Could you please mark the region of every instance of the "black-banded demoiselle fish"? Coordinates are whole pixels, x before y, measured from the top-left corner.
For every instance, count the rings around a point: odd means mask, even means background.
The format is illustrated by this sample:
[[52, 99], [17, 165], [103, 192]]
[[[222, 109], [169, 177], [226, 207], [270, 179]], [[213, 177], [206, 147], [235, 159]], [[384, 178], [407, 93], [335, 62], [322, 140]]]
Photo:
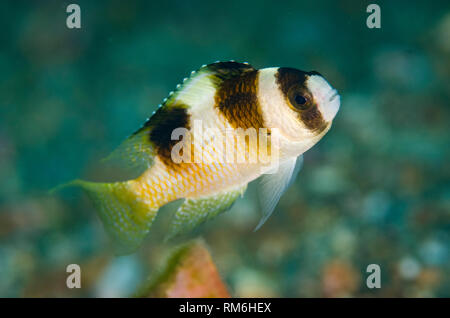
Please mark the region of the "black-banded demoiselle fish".
[[[193, 72], [167, 97], [154, 114], [110, 156], [120, 158], [128, 164], [143, 167], [137, 178], [123, 182], [103, 183], [76, 180], [67, 184], [80, 186], [93, 201], [107, 231], [118, 244], [118, 253], [130, 253], [138, 247], [148, 232], [161, 206], [179, 199], [184, 200], [175, 215], [167, 232], [170, 237], [189, 230], [230, 208], [234, 201], [244, 193], [249, 182], [261, 177], [260, 194], [262, 201], [262, 218], [257, 228], [261, 226], [271, 214], [281, 196], [295, 177], [302, 163], [302, 154], [314, 145], [327, 133], [340, 106], [340, 97], [320, 73], [301, 71], [293, 68], [279, 67], [256, 69], [249, 64], [230, 61], [205, 65]], [[261, 152], [274, 157], [276, 151], [276, 162], [259, 160]], [[249, 132], [241, 141], [237, 139], [238, 134], [228, 132], [240, 131]], [[249, 141], [256, 133], [257, 137], [266, 136], [255, 143]], [[213, 133], [206, 134], [206, 129], [211, 129]], [[269, 150], [262, 151], [263, 146]]]

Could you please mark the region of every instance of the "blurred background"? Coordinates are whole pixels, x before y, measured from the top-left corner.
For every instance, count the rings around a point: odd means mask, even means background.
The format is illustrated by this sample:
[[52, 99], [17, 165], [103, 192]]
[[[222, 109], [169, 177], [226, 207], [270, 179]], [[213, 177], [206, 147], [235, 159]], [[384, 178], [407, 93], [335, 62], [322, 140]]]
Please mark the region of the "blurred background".
[[[0, 5], [0, 229], [0, 297], [81, 297], [128, 296], [160, 266], [177, 242], [164, 243], [161, 239], [165, 226], [177, 203], [164, 207], [143, 247], [130, 256], [115, 257], [92, 204], [80, 190], [69, 190], [53, 195], [46, 193], [51, 187], [75, 178], [102, 181], [117, 180], [120, 172], [99, 162], [149, 117], [164, 97], [194, 69], [217, 60], [247, 61], [255, 67], [286, 66], [321, 72], [340, 93], [342, 105], [331, 130], [318, 144], [305, 154], [305, 164], [294, 184], [283, 196], [274, 214], [259, 232], [252, 232], [260, 217], [254, 186], [226, 213], [207, 224], [191, 236], [201, 235], [208, 245], [213, 258], [232, 295], [239, 297], [450, 297], [450, 170], [449, 165], [450, 79], [450, 5], [448, 1], [373, 1], [381, 6], [381, 29], [367, 29], [366, 1], [295, 1], [74, 1], [81, 6], [81, 29], [67, 29], [66, 24], [68, 1], [2, 1]], [[66, 265], [79, 264], [82, 270], [82, 289], [66, 288]], [[381, 265], [381, 289], [366, 288], [366, 267], [370, 264]]]

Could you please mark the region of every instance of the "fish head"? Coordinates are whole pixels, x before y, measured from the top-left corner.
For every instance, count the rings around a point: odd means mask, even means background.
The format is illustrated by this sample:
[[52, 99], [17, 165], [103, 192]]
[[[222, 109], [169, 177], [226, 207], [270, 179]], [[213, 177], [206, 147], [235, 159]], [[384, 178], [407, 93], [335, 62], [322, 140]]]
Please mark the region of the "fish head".
[[260, 82], [260, 88], [265, 91], [261, 93], [263, 106], [269, 126], [278, 128], [282, 135], [293, 142], [303, 143], [307, 149], [317, 142], [329, 129], [340, 107], [340, 97], [336, 89], [334, 89], [322, 75], [315, 71], [308, 72], [292, 68], [279, 67], [281, 68], [269, 68], [262, 71]]
[[[337, 113], [340, 107], [340, 96], [337, 90], [333, 88], [323, 76], [317, 72], [313, 71], [308, 73], [304, 84], [306, 95], [311, 101], [308, 106], [308, 100], [306, 100], [306, 108], [310, 107], [314, 108], [315, 107], [321, 115], [326, 124], [331, 124]], [[295, 95], [292, 103], [293, 107], [302, 109], [302, 94], [298, 95]], [[301, 93], [302, 89], [298, 91], [294, 89], [294, 94]], [[299, 98], [300, 95], [300, 102], [296, 102], [295, 98]]]
[[320, 134], [330, 126], [340, 107], [340, 97], [336, 89], [333, 88], [322, 75], [315, 71], [307, 72], [289, 68], [279, 68], [277, 75], [277, 79], [279, 87], [282, 93], [285, 106], [290, 110], [289, 114], [297, 119], [300, 127], [313, 134]]

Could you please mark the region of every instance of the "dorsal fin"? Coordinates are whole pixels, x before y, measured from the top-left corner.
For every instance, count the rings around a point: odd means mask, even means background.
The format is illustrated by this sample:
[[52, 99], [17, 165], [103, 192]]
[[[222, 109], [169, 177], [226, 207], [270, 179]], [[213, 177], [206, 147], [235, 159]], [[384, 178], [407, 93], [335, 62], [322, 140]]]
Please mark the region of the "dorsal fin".
[[[159, 135], [162, 133], [167, 134], [166, 130], [163, 132], [157, 127], [170, 125], [174, 119], [172, 115], [174, 114], [182, 115], [179, 110], [183, 109], [187, 110], [193, 106], [210, 107], [209, 103], [203, 102], [214, 95], [217, 87], [222, 82], [226, 80], [255, 70], [252, 66], [247, 63], [240, 63], [233, 61], [227, 62], [216, 62], [208, 65], [204, 65], [197, 70], [191, 72], [190, 76], [185, 78], [182, 83], [177, 85], [175, 90], [171, 91], [168, 96], [153, 114], [144, 124], [144, 125], [124, 141], [111, 155], [106, 158], [106, 160], [116, 160], [124, 164], [125, 167], [133, 169], [134, 174], [138, 175], [150, 167], [154, 161], [154, 157], [158, 152], [158, 145], [153, 142], [150, 136], [155, 129]], [[170, 139], [170, 131], [168, 136], [158, 136], [160, 138]], [[180, 121], [184, 122], [183, 118], [174, 118]], [[187, 117], [190, 113], [186, 111]]]
[[169, 93], [169, 95], [163, 102], [162, 107], [169, 106], [174, 103], [178, 103], [181, 99], [183, 104], [186, 104], [191, 106], [200, 99], [202, 95], [208, 96], [210, 94], [214, 94], [217, 87], [224, 81], [255, 70], [252, 66], [247, 63], [241, 63], [233, 61], [223, 62], [218, 61], [207, 65], [204, 65], [197, 70], [191, 72], [190, 76], [184, 79], [182, 84], [178, 84], [175, 90]]
[[250, 64], [246, 63], [241, 63], [233, 61], [227, 62], [217, 62], [207, 65], [206, 68], [212, 73], [213, 77], [216, 81], [222, 81], [238, 76], [240, 76], [245, 73], [250, 72], [256, 70]]

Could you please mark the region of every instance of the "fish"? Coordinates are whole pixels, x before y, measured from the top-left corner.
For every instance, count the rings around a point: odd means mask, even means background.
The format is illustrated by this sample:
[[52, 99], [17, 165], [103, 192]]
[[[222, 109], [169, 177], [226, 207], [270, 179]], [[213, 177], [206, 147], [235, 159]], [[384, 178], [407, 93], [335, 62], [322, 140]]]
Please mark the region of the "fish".
[[[245, 193], [248, 183], [260, 178], [258, 191], [261, 199], [261, 219], [255, 229], [259, 229], [271, 215], [282, 195], [292, 183], [302, 166], [304, 153], [318, 142], [329, 130], [340, 107], [340, 95], [321, 74], [315, 71], [304, 71], [287, 67], [272, 67], [257, 69], [249, 64], [232, 61], [218, 62], [201, 66], [176, 87], [146, 122], [122, 143], [107, 159], [116, 158], [131, 167], [138, 167], [139, 175], [129, 180], [107, 183], [86, 181], [77, 179], [64, 186], [80, 186], [92, 201], [105, 228], [115, 243], [117, 254], [128, 254], [137, 250], [148, 233], [161, 207], [172, 201], [183, 200], [173, 217], [167, 231], [167, 239], [188, 233], [201, 224], [230, 209], [234, 202]], [[255, 136], [260, 137], [256, 142], [251, 142]]]

